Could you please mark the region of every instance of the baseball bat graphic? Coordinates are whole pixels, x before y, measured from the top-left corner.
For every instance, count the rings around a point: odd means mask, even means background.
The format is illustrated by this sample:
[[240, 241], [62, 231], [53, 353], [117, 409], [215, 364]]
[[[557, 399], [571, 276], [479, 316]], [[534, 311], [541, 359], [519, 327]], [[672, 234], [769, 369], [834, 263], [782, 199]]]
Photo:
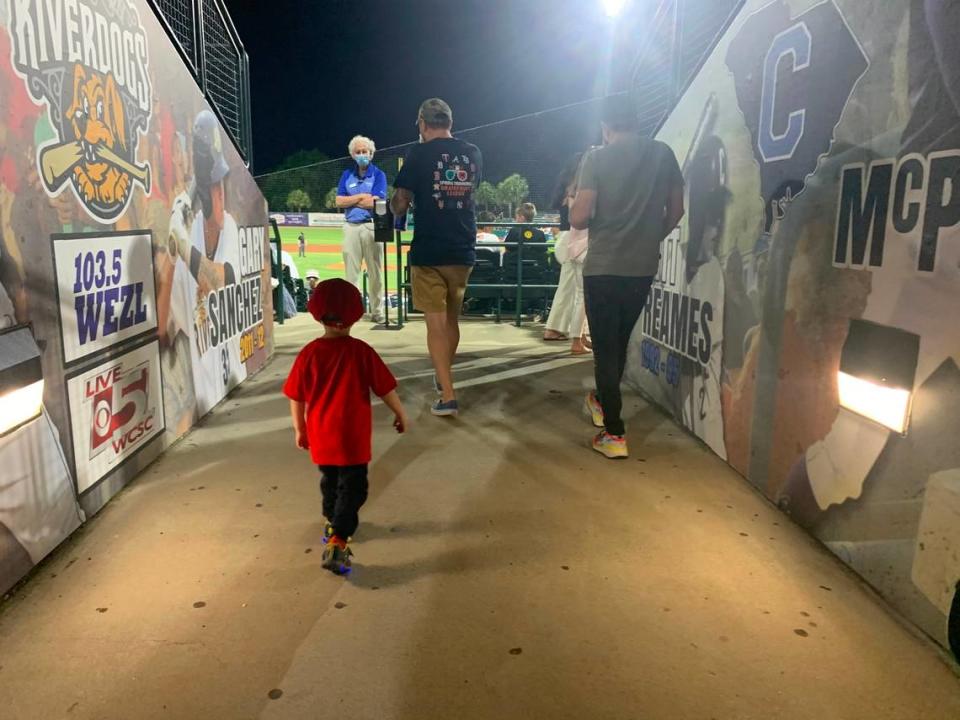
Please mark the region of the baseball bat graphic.
[[[82, 149], [79, 141], [73, 141], [43, 148], [40, 153], [40, 165], [43, 178], [48, 188], [58, 188], [82, 158]], [[146, 166], [139, 166], [124, 159], [105, 146], [96, 146], [95, 153], [98, 158], [129, 174], [142, 183], [146, 191], [150, 192], [150, 168]]]
[[45, 147], [40, 152], [39, 160], [43, 179], [47, 187], [53, 189], [59, 187], [81, 159], [82, 151], [79, 141], [74, 141], [66, 143]]
[[115, 153], [107, 147], [98, 145], [95, 149], [96, 155], [101, 159], [109, 163], [140, 181], [147, 193], [150, 192], [151, 175], [149, 166], [139, 166], [126, 160]]

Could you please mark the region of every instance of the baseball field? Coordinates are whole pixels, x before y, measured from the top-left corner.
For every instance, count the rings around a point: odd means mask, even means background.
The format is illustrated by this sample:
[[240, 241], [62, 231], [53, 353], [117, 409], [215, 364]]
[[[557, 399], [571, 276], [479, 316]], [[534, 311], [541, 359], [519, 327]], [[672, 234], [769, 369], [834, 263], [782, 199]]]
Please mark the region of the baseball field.
[[[321, 280], [338, 277], [343, 277], [344, 267], [341, 244], [343, 231], [338, 227], [315, 227], [279, 226], [283, 249], [291, 255], [302, 278], [309, 269], [318, 270]], [[389, 261], [387, 268], [392, 274], [389, 281], [391, 288], [395, 283], [396, 264], [395, 246], [391, 244], [388, 249]], [[298, 237], [302, 231], [306, 239], [306, 257], [298, 257]]]

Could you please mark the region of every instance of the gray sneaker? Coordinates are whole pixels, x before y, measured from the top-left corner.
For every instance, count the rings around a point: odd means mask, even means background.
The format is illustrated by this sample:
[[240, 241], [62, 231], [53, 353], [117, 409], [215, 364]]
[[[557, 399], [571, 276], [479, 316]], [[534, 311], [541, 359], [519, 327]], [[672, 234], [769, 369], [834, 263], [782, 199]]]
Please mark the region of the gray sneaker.
[[443, 417], [455, 416], [458, 415], [458, 403], [456, 399], [446, 402], [440, 400], [436, 401], [431, 407], [431, 413], [436, 416]]

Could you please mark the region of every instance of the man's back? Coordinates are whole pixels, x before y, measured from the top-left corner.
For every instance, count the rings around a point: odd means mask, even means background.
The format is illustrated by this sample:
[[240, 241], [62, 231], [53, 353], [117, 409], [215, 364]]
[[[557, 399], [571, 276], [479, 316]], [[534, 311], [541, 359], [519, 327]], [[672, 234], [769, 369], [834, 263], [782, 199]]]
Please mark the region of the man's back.
[[395, 183], [396, 187], [408, 190], [413, 194], [415, 215], [414, 236], [411, 251], [411, 264], [426, 266], [460, 265], [472, 266], [475, 260], [476, 228], [474, 193], [481, 174], [482, 161], [480, 151], [476, 146], [455, 138], [440, 138], [413, 146]]
[[632, 135], [605, 147], [592, 151], [585, 157], [579, 180], [579, 188], [596, 191], [596, 209], [589, 225], [590, 236], [589, 251], [584, 267], [584, 276], [608, 275], [638, 277], [655, 275], [658, 268], [661, 242], [667, 230], [665, 223], [665, 209], [672, 190], [683, 183], [681, 172], [672, 150], [661, 142]]
[[[514, 243], [522, 241], [526, 245], [523, 249], [523, 261], [535, 261], [540, 267], [546, 267], [548, 263], [548, 250], [545, 244], [547, 240], [545, 234], [539, 229], [531, 225], [524, 225], [511, 227], [504, 243]], [[508, 245], [503, 258], [503, 265], [507, 272], [515, 274], [518, 255], [520, 251], [519, 247]]]

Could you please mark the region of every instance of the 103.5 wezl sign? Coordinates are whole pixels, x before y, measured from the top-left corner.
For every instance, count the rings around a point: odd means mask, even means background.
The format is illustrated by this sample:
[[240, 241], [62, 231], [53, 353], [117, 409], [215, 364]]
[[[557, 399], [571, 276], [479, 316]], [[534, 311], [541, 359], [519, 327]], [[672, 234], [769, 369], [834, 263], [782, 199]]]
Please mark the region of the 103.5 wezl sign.
[[154, 332], [157, 327], [155, 284], [151, 232], [135, 231], [130, 233], [101, 233], [74, 235], [56, 235], [52, 238], [64, 361], [67, 365], [105, 350], [120, 343]]

